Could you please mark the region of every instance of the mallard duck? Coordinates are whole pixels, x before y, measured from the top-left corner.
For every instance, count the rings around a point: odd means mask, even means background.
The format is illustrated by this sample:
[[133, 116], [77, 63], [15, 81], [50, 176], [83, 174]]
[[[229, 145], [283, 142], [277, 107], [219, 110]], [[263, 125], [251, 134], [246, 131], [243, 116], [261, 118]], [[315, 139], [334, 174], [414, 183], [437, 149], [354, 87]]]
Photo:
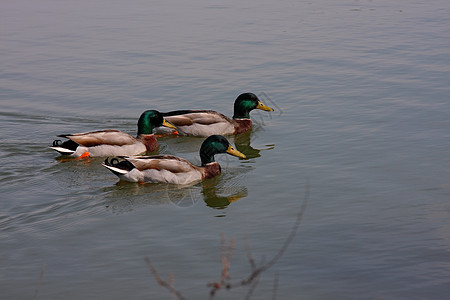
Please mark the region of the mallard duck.
[[119, 158], [106, 159], [103, 165], [111, 171], [121, 179], [126, 181], [135, 182], [170, 183], [175, 184], [189, 184], [219, 175], [221, 172], [221, 167], [214, 159], [214, 154], [227, 153], [245, 159], [245, 155], [233, 148], [225, 137], [218, 135], [212, 135], [203, 142], [200, 149], [201, 167], [197, 166], [184, 159], [175, 156], [169, 155], [137, 156], [128, 156], [122, 157], [124, 160], [119, 161]]
[[160, 126], [175, 128], [172, 124], [168, 123], [158, 111], [154, 110], [147, 110], [141, 114], [137, 124], [138, 130], [136, 138], [119, 130], [111, 129], [82, 133], [57, 135], [68, 139], [67, 141], [55, 140], [50, 148], [58, 152], [63, 155], [68, 155], [74, 157], [85, 157], [89, 156], [93, 157], [108, 156], [131, 155], [135, 155], [156, 150], [158, 143], [156, 137], [153, 133], [154, 128]]
[[237, 97], [234, 103], [234, 114], [232, 119], [231, 119], [220, 113], [210, 110], [180, 110], [163, 113], [163, 116], [171, 123], [177, 127], [177, 131], [182, 135], [201, 136], [207, 136], [215, 134], [228, 135], [238, 134], [248, 131], [252, 126], [252, 122], [249, 115], [250, 111], [254, 109], [260, 109], [266, 111], [274, 111], [273, 109], [263, 104], [254, 93], [243, 93]]

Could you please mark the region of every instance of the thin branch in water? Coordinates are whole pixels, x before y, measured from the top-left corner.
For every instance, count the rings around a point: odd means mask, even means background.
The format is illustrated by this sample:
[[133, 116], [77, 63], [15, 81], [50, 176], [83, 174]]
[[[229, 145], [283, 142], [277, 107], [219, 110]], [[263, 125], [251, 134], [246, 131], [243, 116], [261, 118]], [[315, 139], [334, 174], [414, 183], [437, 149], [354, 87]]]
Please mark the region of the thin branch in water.
[[229, 280], [229, 270], [231, 262], [232, 252], [234, 247], [234, 243], [235, 243], [234, 239], [231, 239], [228, 249], [225, 248], [225, 237], [223, 233], [222, 232], [221, 238], [222, 236], [222, 269], [221, 284], [224, 284], [226, 280]]
[[232, 238], [227, 249], [226, 245], [226, 241], [225, 236], [222, 232], [221, 237], [221, 255], [222, 269], [220, 281], [218, 282], [209, 283], [207, 286], [211, 287], [210, 294], [210, 299], [213, 299], [217, 291], [225, 287], [228, 289], [232, 287], [229, 284], [229, 270], [231, 262], [232, 253], [234, 248], [235, 241]]
[[[270, 259], [266, 264], [264, 256], [258, 265], [254, 260], [247, 242], [246, 243], [247, 257], [252, 270], [252, 272], [245, 278], [235, 283], [230, 282], [229, 270], [231, 263], [231, 259], [234, 246], [234, 239], [231, 240], [229, 245], [227, 248], [224, 233], [221, 234], [221, 254], [222, 270], [219, 282], [210, 283], [206, 286], [211, 287], [209, 299], [213, 299], [217, 292], [219, 290], [224, 288], [229, 289], [241, 286], [249, 285], [250, 287], [245, 299], [250, 299], [251, 296], [259, 281], [259, 276], [275, 264], [280, 259], [294, 239], [301, 223], [310, 195], [310, 187], [309, 182], [307, 182], [303, 201], [297, 214], [295, 221], [289, 234], [281, 247], [271, 260]], [[173, 279], [173, 275], [169, 274], [169, 283], [163, 280], [157, 271], [151, 263], [150, 259], [146, 256], [145, 260], [155, 279], [159, 284], [167, 289], [179, 300], [185, 300], [181, 293], [174, 288]], [[272, 299], [275, 300], [278, 289], [278, 273], [275, 276], [272, 295]]]
[[290, 233], [286, 239], [283, 245], [279, 250], [275, 256], [267, 263], [262, 265], [254, 270], [248, 277], [240, 281], [241, 282], [235, 285], [247, 285], [250, 283], [262, 273], [274, 265], [280, 258], [285, 252], [295, 237], [302, 220], [303, 215], [306, 209], [307, 203], [309, 199], [310, 192], [310, 188], [309, 183], [307, 183], [305, 193], [304, 199], [300, 208], [293, 226]]
[[276, 300], [277, 291], [278, 289], [279, 275], [280, 274], [276, 273], [274, 279], [273, 289], [272, 296], [272, 300]]
[[[292, 242], [296, 235], [302, 220], [304, 212], [305, 212], [310, 193], [309, 181], [306, 185], [305, 194], [304, 198], [290, 233], [287, 237], [282, 246], [271, 260], [266, 263], [263, 256], [258, 268], [248, 246], [247, 249], [247, 255], [252, 271], [249, 276], [236, 283], [232, 283], [226, 280], [227, 278], [223, 276], [220, 282], [216, 282], [207, 285], [212, 287], [210, 294], [210, 299], [213, 299], [217, 291], [223, 288], [224, 286], [228, 289], [234, 288], [236, 287], [250, 285], [250, 289], [245, 299], [249, 299], [258, 282], [260, 275], [276, 263], [286, 251], [289, 246]], [[232, 246], [230, 246], [228, 258], [225, 255], [225, 239], [222, 233], [222, 259], [223, 267], [222, 274], [228, 274], [228, 270], [230, 263]], [[278, 278], [276, 284], [276, 289], [278, 286]], [[276, 290], [274, 296], [276, 296]]]
[[250, 285], [249, 289], [245, 298], [245, 300], [250, 300], [251, 296], [252, 296], [253, 292], [258, 284], [259, 282], [259, 277], [257, 277], [254, 281], [250, 283]]
[[245, 246], [247, 254], [247, 257], [252, 270], [253, 272], [256, 268], [256, 264], [250, 249], [250, 247], [248, 243], [248, 239], [245, 239]]
[[37, 299], [37, 298], [44, 275], [46, 267], [46, 266], [45, 262], [44, 265], [42, 267], [39, 278], [37, 287], [36, 287], [33, 299]]
[[164, 281], [159, 274], [156, 269], [152, 264], [149, 258], [145, 256], [145, 260], [148, 267], [149, 268], [158, 284], [164, 287], [169, 290], [171, 294], [173, 294], [176, 298], [180, 300], [184, 300], [185, 299], [181, 294], [181, 293], [174, 288], [173, 283], [173, 276], [171, 273], [169, 276], [169, 282]]
[[174, 287], [174, 276], [172, 272], [171, 273], [170, 271], [169, 276], [168, 282], [170, 287]]

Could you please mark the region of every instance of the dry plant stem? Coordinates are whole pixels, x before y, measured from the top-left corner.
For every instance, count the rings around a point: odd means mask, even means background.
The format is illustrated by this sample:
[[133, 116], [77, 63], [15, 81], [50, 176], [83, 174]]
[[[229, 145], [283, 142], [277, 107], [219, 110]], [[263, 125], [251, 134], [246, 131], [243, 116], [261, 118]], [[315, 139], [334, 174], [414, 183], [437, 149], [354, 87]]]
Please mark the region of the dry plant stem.
[[186, 299], [181, 295], [181, 293], [174, 288], [173, 283], [173, 276], [171, 273], [169, 276], [169, 283], [163, 280], [153, 265], [148, 257], [146, 257], [145, 260], [148, 267], [154, 276], [154, 277], [158, 284], [164, 287], [170, 291], [170, 293], [176, 297], [176, 299], [182, 300]]
[[[308, 182], [306, 185], [305, 195], [301, 206], [299, 212], [298, 212], [293, 226], [283, 245], [272, 259], [266, 263], [261, 262], [259, 267], [257, 267], [252, 255], [247, 246], [247, 255], [252, 271], [249, 276], [238, 282], [232, 283], [223, 281], [223, 275], [220, 283], [215, 282], [208, 285], [212, 287], [210, 294], [210, 299], [213, 299], [217, 291], [225, 286], [228, 290], [235, 287], [250, 285], [250, 289], [245, 299], [250, 299], [251, 295], [257, 284], [259, 275], [274, 265], [281, 257], [285, 252], [295, 237], [302, 220], [303, 215], [305, 211], [309, 197], [310, 191], [310, 187]], [[224, 257], [231, 259], [231, 252], [232, 248], [230, 244], [228, 256], [224, 255], [224, 238], [222, 235], [222, 258], [223, 268], [222, 274], [228, 274], [228, 270], [230, 263], [228, 259], [224, 264]], [[276, 280], [276, 286], [274, 283], [274, 289], [278, 287], [278, 277]], [[275, 289], [273, 297], [275, 297], [276, 291]]]
[[261, 277], [258, 277], [250, 283], [250, 285], [249, 289], [245, 298], [245, 300], [250, 300], [251, 296], [252, 296], [253, 292], [258, 284], [259, 282], [259, 278]]
[[278, 285], [279, 277], [278, 273], [276, 273], [274, 279], [274, 283], [272, 296], [272, 300], [276, 300], [276, 296], [278, 288]]
[[304, 200], [297, 215], [295, 222], [290, 233], [286, 239], [283, 245], [274, 257], [268, 262], [255, 269], [249, 276], [238, 283], [231, 286], [241, 286], [246, 285], [250, 283], [263, 272], [267, 270], [277, 262], [287, 249], [295, 237], [301, 222], [304, 212], [306, 208], [309, 197], [309, 184], [307, 184], [305, 194]]
[[[272, 259], [265, 263], [265, 258], [260, 262], [258, 267], [253, 257], [247, 243], [246, 246], [248, 260], [252, 270], [249, 276], [233, 284], [230, 281], [229, 270], [231, 262], [232, 253], [234, 246], [234, 239], [231, 240], [227, 249], [224, 233], [221, 236], [221, 241], [222, 257], [221, 255], [222, 267], [221, 278], [219, 282], [214, 282], [207, 285], [211, 287], [209, 299], [213, 299], [218, 290], [225, 288], [230, 289], [236, 287], [250, 285], [250, 287], [245, 299], [250, 299], [251, 296], [258, 283], [260, 275], [275, 264], [285, 252], [295, 237], [301, 223], [304, 212], [305, 212], [310, 193], [309, 188], [310, 188], [309, 183], [306, 184], [305, 196], [290, 233], [287, 237], [284, 243]], [[151, 263], [150, 259], [146, 256], [145, 260], [156, 281], [162, 286], [169, 290], [177, 299], [182, 300], [186, 299], [181, 294], [181, 293], [174, 288], [173, 275], [170, 273], [168, 282], [164, 281]], [[272, 299], [276, 299], [276, 293], [278, 289], [278, 274], [275, 275]]]
[[223, 233], [221, 234], [222, 246], [222, 274], [220, 283], [222, 286], [225, 282], [225, 281], [229, 280], [229, 269], [231, 261], [232, 253], [234, 247], [234, 243], [235, 243], [234, 239], [231, 240], [227, 251], [226, 252], [225, 245], [225, 237]]
[[46, 268], [46, 264], [45, 263], [42, 267], [37, 287], [36, 287], [33, 299], [37, 299], [38, 294], [40, 289], [41, 284], [44, 274]]
[[230, 279], [229, 274], [229, 270], [231, 262], [232, 253], [235, 243], [234, 239], [231, 239], [230, 243], [227, 250], [225, 236], [222, 232], [221, 237], [221, 253], [222, 251], [221, 257], [222, 267], [221, 278], [219, 282], [214, 282], [207, 285], [213, 288], [210, 290], [210, 299], [213, 298], [217, 290], [224, 288], [230, 288], [228, 283]]
[[256, 264], [251, 252], [250, 247], [248, 243], [248, 241], [246, 238], [245, 244], [247, 255], [248, 260], [252, 270], [253, 272], [256, 268]]

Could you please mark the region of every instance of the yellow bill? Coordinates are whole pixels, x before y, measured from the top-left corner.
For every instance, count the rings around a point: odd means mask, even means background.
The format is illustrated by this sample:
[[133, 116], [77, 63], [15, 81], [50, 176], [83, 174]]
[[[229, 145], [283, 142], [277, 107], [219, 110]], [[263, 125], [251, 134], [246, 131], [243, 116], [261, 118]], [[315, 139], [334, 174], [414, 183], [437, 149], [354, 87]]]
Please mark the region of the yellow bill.
[[227, 153], [240, 158], [246, 158], [246, 156], [242, 153], [237, 150], [232, 146], [230, 145], [227, 150], [226, 153], [227, 151]]
[[274, 109], [270, 107], [263, 104], [262, 102], [258, 101], [258, 104], [256, 108], [261, 110], [268, 111], [274, 111]]
[[164, 119], [163, 118], [163, 123], [162, 125], [170, 128], [177, 129], [176, 127]]

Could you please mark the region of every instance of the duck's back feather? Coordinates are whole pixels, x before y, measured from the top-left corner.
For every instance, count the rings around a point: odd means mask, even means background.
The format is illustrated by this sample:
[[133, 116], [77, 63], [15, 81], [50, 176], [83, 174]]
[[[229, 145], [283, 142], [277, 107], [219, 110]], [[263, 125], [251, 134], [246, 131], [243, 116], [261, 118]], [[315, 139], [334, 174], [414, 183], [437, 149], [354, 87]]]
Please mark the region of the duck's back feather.
[[235, 122], [231, 119], [220, 113], [210, 110], [181, 110], [179, 111], [175, 111], [163, 114], [166, 120], [167, 120], [178, 128], [179, 133], [188, 135], [203, 136], [207, 136], [215, 134], [233, 134], [235, 126]]
[[137, 171], [132, 170], [130, 173], [135, 173], [140, 172], [140, 174], [129, 174], [138, 180], [135, 181], [156, 182], [161, 182], [179, 184], [187, 184], [204, 179], [204, 172], [203, 168], [194, 165], [184, 159], [175, 156], [167, 155], [156, 155], [152, 156], [142, 156], [122, 157], [134, 165]]
[[148, 169], [165, 169], [171, 172], [178, 173], [185, 172], [189, 171], [193, 169], [200, 170], [201, 168], [192, 164], [188, 161], [179, 157], [170, 155], [153, 155], [149, 156], [128, 156], [122, 157], [132, 163], [138, 170], [142, 171]]
[[82, 133], [73, 134], [59, 135], [57, 136], [67, 138], [83, 146], [87, 147], [91, 147], [101, 145], [113, 145], [117, 146], [130, 145], [136, 143], [136, 139], [130, 135], [121, 131], [113, 129], [107, 129], [109, 130], [104, 130]]
[[167, 120], [176, 126], [177, 124], [170, 121], [170, 120], [174, 120], [175, 123], [178, 120], [187, 122], [188, 118], [193, 123], [197, 123], [207, 125], [212, 124], [218, 122], [231, 122], [233, 120], [222, 114], [212, 110], [179, 110], [177, 111], [172, 111], [167, 113], [163, 113], [163, 115]]

